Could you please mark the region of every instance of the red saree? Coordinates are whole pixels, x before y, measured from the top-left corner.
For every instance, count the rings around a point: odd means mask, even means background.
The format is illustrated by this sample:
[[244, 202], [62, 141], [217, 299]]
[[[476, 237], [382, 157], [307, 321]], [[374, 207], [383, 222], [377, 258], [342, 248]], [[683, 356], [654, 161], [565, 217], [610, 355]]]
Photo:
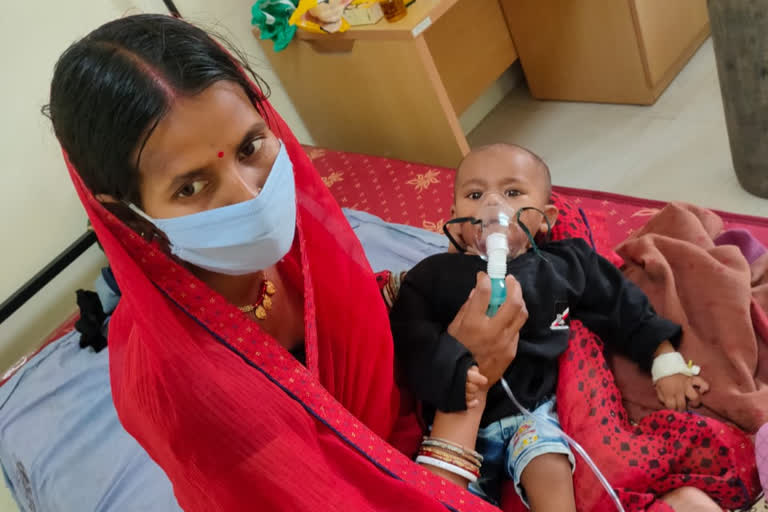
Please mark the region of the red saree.
[[123, 295], [109, 326], [111, 384], [115, 405], [121, 422], [168, 474], [180, 504], [186, 511], [287, 510], [492, 510], [491, 506], [410, 461], [421, 434], [415, 415], [405, 406], [394, 378], [394, 354], [386, 309], [360, 244], [304, 152], [278, 114], [266, 105], [272, 130], [282, 138], [294, 166], [298, 207], [296, 237], [291, 251], [278, 266], [284, 277], [304, 289], [307, 366], [303, 366], [254, 322], [153, 245], [143, 240], [99, 204], [70, 165], [70, 174], [107, 255]]
[[[279, 265], [282, 276], [304, 290], [306, 367], [300, 364], [256, 324], [155, 246], [146, 242], [101, 206], [70, 165], [71, 177], [108, 257], [122, 293], [109, 330], [111, 386], [120, 421], [170, 477], [179, 503], [187, 511], [287, 510], [400, 511], [491, 511], [495, 508], [410, 461], [421, 435], [417, 420], [395, 384], [393, 348], [385, 306], [360, 244], [313, 166], [278, 114], [265, 104], [272, 130], [282, 138], [294, 166], [297, 201], [296, 237], [292, 249]], [[655, 445], [665, 468], [653, 474], [642, 457], [636, 466], [624, 453], [623, 445], [643, 451], [640, 443], [680, 424], [632, 428], [626, 421], [597, 343], [582, 331], [562, 361], [558, 400], [563, 426], [591, 452], [632, 510], [664, 509], [655, 496], [690, 482], [720, 492], [721, 501], [745, 502], [754, 489], [733, 490], [753, 481], [751, 468], [733, 465], [749, 449], [737, 433], [712, 430], [720, 436], [705, 447], [706, 455], [717, 449], [721, 457], [691, 477], [687, 451], [699, 443], [691, 438]], [[607, 510], [605, 496], [581, 463], [574, 478], [578, 504], [585, 510]], [[689, 432], [697, 431], [696, 420], [686, 419]], [[715, 429], [711, 420], [702, 420], [707, 429]]]

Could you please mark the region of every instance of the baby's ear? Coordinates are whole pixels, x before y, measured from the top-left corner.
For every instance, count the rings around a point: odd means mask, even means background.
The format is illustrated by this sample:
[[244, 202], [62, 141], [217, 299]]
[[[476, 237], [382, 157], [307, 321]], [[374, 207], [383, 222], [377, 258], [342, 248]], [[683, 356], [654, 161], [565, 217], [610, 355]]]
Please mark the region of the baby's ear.
[[549, 234], [549, 229], [553, 228], [556, 223], [558, 217], [559, 211], [557, 207], [553, 204], [549, 204], [544, 207], [543, 211], [545, 219], [542, 219], [542, 223], [539, 229], [539, 232]]

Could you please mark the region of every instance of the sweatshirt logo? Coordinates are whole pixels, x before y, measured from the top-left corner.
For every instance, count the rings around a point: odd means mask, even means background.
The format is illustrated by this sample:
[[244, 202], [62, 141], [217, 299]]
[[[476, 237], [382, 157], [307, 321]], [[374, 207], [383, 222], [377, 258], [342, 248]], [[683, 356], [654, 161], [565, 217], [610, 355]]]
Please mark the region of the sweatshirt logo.
[[552, 323], [550, 327], [551, 330], [565, 330], [570, 329], [567, 322], [569, 317], [569, 308], [565, 307], [567, 308], [561, 313], [557, 314], [556, 319]]

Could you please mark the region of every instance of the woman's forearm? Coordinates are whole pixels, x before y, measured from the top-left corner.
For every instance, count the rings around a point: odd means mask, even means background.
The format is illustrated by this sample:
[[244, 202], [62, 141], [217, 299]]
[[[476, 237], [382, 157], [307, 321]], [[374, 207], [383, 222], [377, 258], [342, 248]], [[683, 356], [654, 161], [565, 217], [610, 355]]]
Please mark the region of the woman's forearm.
[[[479, 398], [479, 405], [464, 411], [448, 413], [436, 411], [430, 436], [444, 439], [460, 445], [470, 450], [474, 449], [481, 420], [486, 404], [486, 394]], [[434, 473], [464, 488], [468, 486], [468, 480], [450, 472], [430, 465], [423, 465]]]

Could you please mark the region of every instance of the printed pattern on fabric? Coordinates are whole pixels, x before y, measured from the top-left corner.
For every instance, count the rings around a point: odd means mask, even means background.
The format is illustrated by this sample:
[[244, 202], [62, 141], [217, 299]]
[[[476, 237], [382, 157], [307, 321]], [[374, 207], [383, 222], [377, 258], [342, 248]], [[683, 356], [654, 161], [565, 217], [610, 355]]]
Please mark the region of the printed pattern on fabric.
[[[618, 488], [628, 510], [641, 511], [653, 503], [654, 497], [683, 486], [689, 485], [703, 489], [723, 507], [736, 508], [749, 505], [759, 493], [752, 443], [744, 433], [734, 427], [691, 413], [659, 411], [646, 417], [637, 425], [630, 424], [621, 402], [621, 396], [604, 357], [602, 342], [577, 321], [571, 324], [572, 342], [560, 362], [560, 378], [557, 391], [558, 411], [562, 425], [592, 456], [612, 483]], [[597, 489], [597, 483], [584, 465], [577, 465], [574, 483], [577, 489]], [[600, 510], [606, 495], [590, 493], [587, 510]]]
[[440, 171], [431, 169], [421, 174], [417, 174], [416, 177], [406, 182], [408, 184], [414, 186], [415, 190], [420, 193], [426, 191], [431, 185], [440, 183], [439, 174], [440, 176]]
[[[441, 232], [442, 223], [449, 219], [453, 190], [453, 170], [443, 169], [397, 160], [329, 150], [305, 146], [306, 151], [322, 177], [329, 178], [335, 173], [342, 173], [344, 181], [334, 183], [329, 189], [341, 206], [366, 211], [388, 222], [402, 223]], [[583, 210], [588, 218], [599, 253], [606, 255], [602, 249], [614, 247], [640, 228], [664, 206], [663, 202], [594, 191], [583, 190], [554, 186], [554, 190], [570, 207], [565, 210]], [[716, 212], [725, 221], [725, 229], [746, 228], [758, 239], [768, 243], [768, 219], [722, 212]], [[436, 170], [440, 172], [437, 181], [420, 190], [409, 182], [419, 183], [419, 177]], [[584, 221], [573, 220], [576, 229]], [[559, 224], [563, 221], [562, 212]]]
[[[670, 507], [656, 499], [663, 493], [687, 485], [701, 488], [727, 509], [750, 507], [760, 492], [752, 441], [742, 432], [718, 421], [693, 414], [661, 411], [646, 417], [637, 425], [630, 424], [603, 353], [602, 342], [578, 322], [571, 324], [571, 344], [561, 360], [557, 397], [558, 413], [565, 430], [580, 442], [617, 489], [625, 508], [632, 511], [671, 511]], [[435, 230], [450, 216], [453, 180], [441, 178], [451, 170], [441, 173], [439, 181], [420, 188], [415, 186], [432, 167], [369, 156], [312, 149], [310, 155], [321, 177], [329, 175], [331, 170], [344, 173], [345, 181], [334, 185], [330, 190], [341, 206], [364, 210], [389, 221]], [[596, 192], [554, 187], [553, 200], [560, 210], [558, 221], [553, 229], [552, 240], [577, 236], [592, 241], [597, 250], [615, 264], [623, 262], [611, 249], [638, 229], [661, 207], [663, 203]], [[585, 464], [577, 464], [574, 483], [580, 510], [613, 510], [609, 498]], [[721, 215], [727, 227], [746, 227], [759, 239], [768, 240], [768, 220], [726, 213]], [[511, 488], [504, 489], [504, 510], [526, 510]]]
[[[276, 112], [265, 104], [273, 132], [281, 134], [292, 161], [299, 200], [294, 246], [277, 267], [304, 292], [306, 367], [301, 364], [255, 323], [153, 243], [147, 242], [105, 209], [87, 188], [69, 161], [68, 170], [113, 268], [123, 295], [110, 327], [110, 369], [115, 406], [122, 423], [169, 475], [180, 504], [186, 510], [239, 510], [254, 497], [260, 497], [275, 510], [313, 509], [326, 491], [337, 509], [374, 510], [401, 510], [405, 502], [422, 510], [491, 510], [491, 506], [410, 460], [418, 444], [418, 423], [394, 383], [392, 345], [385, 308], [357, 239], [315, 170]], [[271, 449], [285, 458], [284, 472], [292, 459], [310, 471], [323, 465], [328, 473], [305, 483], [260, 472], [275, 461]], [[351, 319], [344, 324], [334, 321], [344, 300]], [[342, 277], [356, 285], [354, 301], [346, 299], [351, 286], [337, 286]], [[208, 373], [190, 385], [187, 372], [201, 368]], [[234, 407], [242, 393], [268, 391], [260, 401], [254, 393]], [[287, 435], [306, 448], [302, 453], [285, 442]], [[326, 273], [328, 263], [343, 262], [334, 274]], [[328, 460], [323, 450], [337, 450], [338, 460]], [[252, 428], [261, 420], [272, 429]], [[229, 476], [209, 479], [223, 469]], [[369, 343], [350, 337], [359, 332]], [[360, 383], [368, 382], [367, 391], [360, 389]], [[219, 383], [205, 388], [209, 380]], [[156, 378], [162, 385], [150, 384]], [[279, 486], [294, 492], [281, 492]], [[323, 296], [342, 300], [323, 300]]]
[[[167, 256], [154, 248], [146, 249], [147, 244], [113, 217], [115, 230], [125, 229], [128, 239], [123, 243], [141, 262], [152, 280], [189, 314], [218, 319], [215, 323], [208, 323], [206, 327], [212, 334], [233, 345], [234, 349], [267, 374], [292, 395], [316, 417], [383, 470], [396, 478], [420, 484], [430, 494], [449, 506], [468, 504], [476, 499], [416, 464], [403, 454], [386, 443], [357, 418], [343, 408], [337, 407], [334, 397], [319, 385], [313, 374], [309, 353], [307, 354], [309, 371], [291, 359], [277, 344], [269, 340], [258, 341], [263, 336], [255, 323], [218, 295], [212, 296], [202, 289], [201, 284], [185, 270], [172, 267], [168, 273]], [[305, 318], [315, 318], [315, 306], [307, 261], [303, 257], [300, 263], [305, 280], [305, 292], [310, 300], [305, 300]], [[310, 320], [306, 326], [306, 345], [311, 346], [309, 340], [316, 335], [314, 322]], [[304, 253], [304, 239], [301, 233], [301, 219], [297, 217], [298, 234], [297, 241]], [[251, 338], [242, 337], [242, 333], [253, 333]], [[482, 502], [474, 505], [483, 509]]]

